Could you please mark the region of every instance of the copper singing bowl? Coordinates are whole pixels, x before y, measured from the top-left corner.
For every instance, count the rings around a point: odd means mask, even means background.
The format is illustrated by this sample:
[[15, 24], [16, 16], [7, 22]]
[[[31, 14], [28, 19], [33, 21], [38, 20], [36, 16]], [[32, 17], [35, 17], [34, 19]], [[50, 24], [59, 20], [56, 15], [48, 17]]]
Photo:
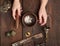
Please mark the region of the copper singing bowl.
[[23, 16], [22, 21], [24, 25], [29, 26], [33, 26], [36, 22], [36, 16], [34, 14], [30, 13], [25, 13]]

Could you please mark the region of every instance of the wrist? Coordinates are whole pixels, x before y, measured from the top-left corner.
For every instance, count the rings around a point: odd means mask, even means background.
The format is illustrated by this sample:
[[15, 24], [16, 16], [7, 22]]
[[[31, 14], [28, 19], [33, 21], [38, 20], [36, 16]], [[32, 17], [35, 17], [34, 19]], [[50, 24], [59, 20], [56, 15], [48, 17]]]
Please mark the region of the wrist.
[[42, 3], [40, 7], [43, 8], [45, 8], [47, 6], [43, 4]]
[[45, 9], [45, 6], [40, 6], [40, 9]]
[[19, 2], [21, 0], [14, 0], [14, 2]]

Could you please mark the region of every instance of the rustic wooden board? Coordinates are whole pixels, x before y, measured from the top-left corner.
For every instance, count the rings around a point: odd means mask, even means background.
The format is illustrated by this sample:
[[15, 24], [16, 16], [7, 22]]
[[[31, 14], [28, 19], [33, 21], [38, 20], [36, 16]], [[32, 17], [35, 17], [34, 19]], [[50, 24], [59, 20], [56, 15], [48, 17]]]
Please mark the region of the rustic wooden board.
[[50, 8], [52, 9], [50, 14], [52, 22], [51, 20], [51, 29], [48, 34], [48, 39], [47, 46], [60, 46], [60, 0], [50, 0], [49, 4], [50, 3], [51, 4]]
[[[60, 35], [60, 7], [59, 4], [60, 4], [60, 0], [49, 0], [50, 2], [49, 2], [51, 4], [50, 7], [48, 8], [48, 11], [50, 11], [49, 14], [51, 16], [51, 19], [52, 21], [50, 23], [53, 25], [50, 25], [51, 26], [51, 30], [49, 31], [49, 33], [48, 33], [48, 41], [47, 41], [47, 46], [60, 46], [60, 36], [59, 36]], [[8, 41], [10, 39], [6, 38], [7, 40], [4, 40], [4, 38], [5, 36], [2, 35], [4, 34], [5, 31], [4, 31], [5, 29], [8, 30], [10, 27], [9, 27], [9, 24], [11, 23], [11, 20], [10, 20], [9, 15], [7, 15], [0, 12], [0, 18], [2, 19], [0, 21], [1, 23], [0, 25], [2, 26], [0, 28], [2, 29], [0, 30], [1, 32], [0, 33], [2, 36], [0, 36], [2, 43], [1, 44], [2, 44], [1, 46], [3, 46], [6, 45], [6, 46], [9, 46], [9, 44], [7, 45], [7, 43], [10, 43], [10, 41]], [[8, 42], [5, 42], [4, 44], [3, 41], [8, 41]], [[3, 27], [3, 30], [2, 27], [3, 25], [6, 25]], [[51, 8], [51, 11], [50, 11], [50, 8]], [[5, 17], [8, 16], [8, 18]], [[10, 20], [9, 22], [7, 21]], [[5, 28], [8, 28], [8, 29]], [[3, 37], [3, 40], [2, 37]], [[10, 23], [8, 24], [8, 23]], [[10, 16], [11, 17], [11, 16]], [[12, 18], [11, 18], [12, 19]], [[14, 20], [13, 20], [14, 21]], [[2, 43], [3, 43], [3, 44]]]

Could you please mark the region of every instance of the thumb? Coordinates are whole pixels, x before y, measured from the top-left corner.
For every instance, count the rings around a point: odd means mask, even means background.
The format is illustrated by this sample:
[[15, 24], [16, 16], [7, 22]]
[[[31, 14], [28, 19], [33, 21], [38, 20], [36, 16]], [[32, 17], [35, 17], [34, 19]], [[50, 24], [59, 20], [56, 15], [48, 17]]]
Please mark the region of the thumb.
[[17, 10], [13, 10], [12, 13], [12, 15], [15, 21], [16, 18], [15, 17], [15, 11]]

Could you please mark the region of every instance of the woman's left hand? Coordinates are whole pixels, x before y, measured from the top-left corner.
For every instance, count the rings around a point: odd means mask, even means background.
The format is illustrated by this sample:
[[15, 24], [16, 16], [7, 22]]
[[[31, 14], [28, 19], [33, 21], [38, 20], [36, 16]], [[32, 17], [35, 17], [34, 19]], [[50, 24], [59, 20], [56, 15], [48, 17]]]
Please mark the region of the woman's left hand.
[[45, 7], [41, 7], [39, 11], [39, 22], [41, 25], [42, 26], [46, 24], [47, 22], [47, 13]]

